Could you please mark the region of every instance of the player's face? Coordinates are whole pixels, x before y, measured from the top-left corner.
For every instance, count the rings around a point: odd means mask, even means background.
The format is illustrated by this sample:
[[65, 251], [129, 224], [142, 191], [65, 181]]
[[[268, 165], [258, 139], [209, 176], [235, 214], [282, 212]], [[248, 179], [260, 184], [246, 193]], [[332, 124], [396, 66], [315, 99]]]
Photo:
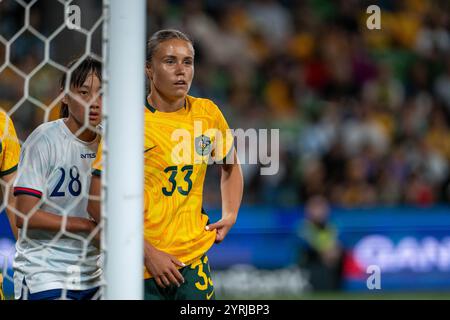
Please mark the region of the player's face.
[[[102, 105], [101, 82], [94, 72], [89, 73], [81, 87], [71, 87], [71, 91], [72, 95], [66, 95], [62, 101], [68, 105], [70, 115], [80, 126], [86, 125], [97, 126], [101, 121]], [[86, 123], [85, 119], [86, 111], [88, 114]]]
[[186, 96], [190, 88], [194, 74], [194, 50], [190, 42], [179, 39], [170, 39], [159, 44], [152, 58], [152, 62], [150, 66], [147, 70], [147, 74], [152, 82], [155, 89], [163, 96], [170, 99], [178, 99]]

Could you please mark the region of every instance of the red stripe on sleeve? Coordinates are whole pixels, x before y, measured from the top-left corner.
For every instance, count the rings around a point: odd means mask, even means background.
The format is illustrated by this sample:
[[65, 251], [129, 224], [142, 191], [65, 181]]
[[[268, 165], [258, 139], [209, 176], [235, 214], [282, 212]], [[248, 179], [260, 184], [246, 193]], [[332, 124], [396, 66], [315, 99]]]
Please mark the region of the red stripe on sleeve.
[[41, 197], [42, 196], [42, 192], [34, 189], [22, 187], [15, 187], [14, 190], [14, 195], [19, 194], [30, 194]]

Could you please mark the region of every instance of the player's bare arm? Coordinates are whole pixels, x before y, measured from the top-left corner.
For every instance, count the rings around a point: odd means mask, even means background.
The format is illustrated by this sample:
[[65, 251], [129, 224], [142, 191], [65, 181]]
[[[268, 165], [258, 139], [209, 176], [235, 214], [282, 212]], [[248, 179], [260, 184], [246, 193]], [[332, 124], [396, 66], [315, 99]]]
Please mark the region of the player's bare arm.
[[87, 210], [90, 216], [98, 223], [101, 221], [101, 204], [100, 200], [101, 188], [101, 177], [99, 176], [93, 175], [91, 179], [91, 181], [89, 193], [89, 202], [88, 200]]
[[230, 229], [232, 228], [236, 221], [243, 194], [243, 177], [241, 167], [235, 149], [234, 152], [233, 163], [229, 164], [225, 163], [221, 165], [221, 184], [222, 206], [222, 218], [217, 222], [206, 226], [206, 229], [211, 231], [216, 230], [216, 238], [215, 243], [219, 243], [223, 241]]
[[[29, 195], [21, 194], [16, 196], [16, 208], [19, 214], [16, 219], [16, 226], [19, 228], [23, 228], [25, 224], [25, 216], [27, 220], [27, 229], [41, 229], [51, 231], [60, 231], [63, 223], [64, 217], [39, 209], [40, 203], [40, 199]], [[67, 221], [65, 226], [65, 230], [71, 232], [92, 232], [96, 225], [92, 220], [79, 217], [66, 217]]]
[[7, 199], [6, 207], [6, 211], [11, 229], [13, 233], [15, 240], [18, 236], [18, 230], [16, 226], [16, 222], [15, 213], [13, 209], [15, 206], [15, 198], [12, 191], [12, 185], [14, 180], [16, 176], [16, 172], [13, 172], [2, 177], [3, 182], [2, 185], [2, 194], [5, 199]]

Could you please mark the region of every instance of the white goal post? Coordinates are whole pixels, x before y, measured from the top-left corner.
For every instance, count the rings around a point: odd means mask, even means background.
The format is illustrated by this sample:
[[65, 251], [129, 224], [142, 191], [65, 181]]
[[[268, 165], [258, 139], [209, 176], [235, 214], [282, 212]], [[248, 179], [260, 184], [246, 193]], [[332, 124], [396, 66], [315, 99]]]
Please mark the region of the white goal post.
[[143, 113], [145, 94], [145, 78], [146, 0], [125, 1], [121, 0], [104, 0], [104, 12], [106, 19], [104, 34], [104, 44], [105, 64], [103, 77], [105, 93], [104, 99], [105, 135], [105, 171], [102, 178], [104, 182], [103, 194], [105, 195], [102, 213], [104, 218], [106, 235], [103, 242], [106, 248], [105, 267], [106, 285], [104, 299], [142, 299], [143, 295], [143, 122]]

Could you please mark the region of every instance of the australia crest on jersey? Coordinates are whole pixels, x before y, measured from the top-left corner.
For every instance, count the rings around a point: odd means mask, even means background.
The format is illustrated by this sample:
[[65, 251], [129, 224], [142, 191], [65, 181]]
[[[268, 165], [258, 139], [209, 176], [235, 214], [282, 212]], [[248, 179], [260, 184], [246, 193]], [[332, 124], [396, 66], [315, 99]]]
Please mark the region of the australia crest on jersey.
[[195, 149], [198, 155], [199, 154], [201, 156], [205, 156], [209, 154], [211, 151], [211, 140], [208, 136], [202, 135], [200, 136], [195, 138]]

